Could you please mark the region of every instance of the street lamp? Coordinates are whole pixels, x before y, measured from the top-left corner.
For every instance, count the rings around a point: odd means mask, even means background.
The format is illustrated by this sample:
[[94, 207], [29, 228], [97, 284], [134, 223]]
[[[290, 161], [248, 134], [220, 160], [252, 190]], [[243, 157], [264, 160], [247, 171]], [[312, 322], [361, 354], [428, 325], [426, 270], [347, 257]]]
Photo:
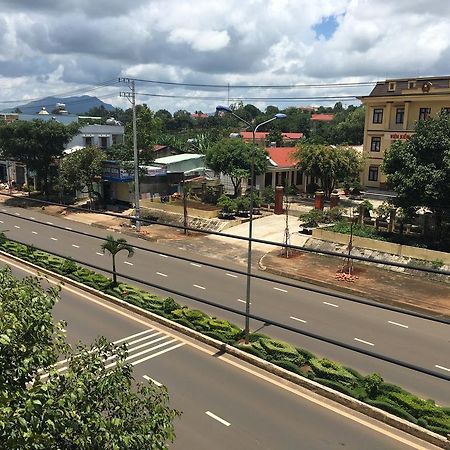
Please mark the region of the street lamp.
[[229, 113], [252, 129], [252, 141], [251, 164], [250, 204], [248, 250], [247, 254], [246, 295], [245, 334], [245, 343], [248, 344], [249, 340], [249, 335], [250, 321], [249, 317], [250, 311], [251, 277], [252, 265], [252, 232], [253, 210], [254, 178], [254, 174], [256, 139], [256, 132], [261, 126], [278, 119], [282, 119], [287, 117], [286, 114], [279, 113], [270, 119], [260, 123], [255, 126], [246, 120], [234, 113], [233, 110], [226, 106], [218, 105], [215, 111]]

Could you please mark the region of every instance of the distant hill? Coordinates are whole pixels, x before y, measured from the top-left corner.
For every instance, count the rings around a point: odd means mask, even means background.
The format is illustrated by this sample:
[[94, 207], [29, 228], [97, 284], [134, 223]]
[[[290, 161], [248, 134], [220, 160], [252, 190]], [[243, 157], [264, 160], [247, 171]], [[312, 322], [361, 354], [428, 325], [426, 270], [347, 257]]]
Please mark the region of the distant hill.
[[55, 108], [57, 103], [62, 103], [66, 105], [66, 110], [71, 114], [81, 114], [85, 113], [94, 107], [98, 107], [102, 106], [106, 109], [110, 111], [114, 109], [113, 105], [104, 102], [96, 97], [85, 95], [81, 96], [76, 96], [64, 98], [60, 97], [48, 97], [22, 105], [18, 105], [12, 108], [8, 108], [2, 112], [11, 112], [18, 108], [20, 109], [23, 114], [35, 114], [40, 111], [43, 106], [50, 112]]

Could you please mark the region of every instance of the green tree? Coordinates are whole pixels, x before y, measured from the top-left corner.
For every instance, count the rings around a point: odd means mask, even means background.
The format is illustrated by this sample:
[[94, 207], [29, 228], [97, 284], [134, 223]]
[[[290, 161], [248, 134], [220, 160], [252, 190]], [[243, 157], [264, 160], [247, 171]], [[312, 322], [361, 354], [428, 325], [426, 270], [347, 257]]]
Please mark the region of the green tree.
[[326, 196], [328, 199], [338, 183], [348, 179], [353, 179], [357, 178], [361, 169], [361, 158], [353, 148], [332, 146], [320, 144], [312, 144], [302, 143], [294, 154], [294, 158], [300, 162], [297, 165], [300, 170], [311, 176], [319, 178], [321, 186]]
[[117, 254], [121, 251], [127, 251], [128, 257], [132, 257], [134, 255], [134, 251], [133, 247], [129, 244], [127, 242], [124, 238], [115, 239], [112, 235], [107, 235], [105, 242], [100, 246], [104, 254], [107, 250], [111, 254], [112, 258], [113, 274], [113, 282], [116, 286], [117, 282], [116, 267], [116, 263], [115, 259]]
[[[101, 338], [90, 347], [82, 346], [72, 349], [65, 343], [62, 329], [66, 324], [53, 321], [52, 311], [60, 292], [54, 287], [44, 292], [37, 278], [15, 279], [8, 268], [0, 269], [0, 386], [0, 449], [5, 450], [25, 449], [30, 450], [62, 449], [87, 450], [114, 449], [137, 450], [145, 448], [166, 448], [166, 444], [172, 441], [174, 436], [173, 420], [179, 414], [169, 407], [167, 391], [156, 387], [152, 384], [133, 386], [132, 367], [126, 362], [127, 351], [125, 346], [118, 347]], [[62, 370], [56, 370], [55, 364], [61, 357], [65, 357], [64, 365], [57, 366]]]
[[[142, 105], [137, 105], [136, 110], [136, 115], [137, 147], [139, 151], [151, 150], [154, 144], [158, 143], [158, 138], [161, 133], [162, 125], [161, 119], [157, 118], [153, 112], [144, 104]], [[125, 145], [131, 149], [133, 148], [133, 128], [132, 121], [125, 124]]]
[[266, 142], [269, 146], [274, 141], [277, 147], [281, 147], [283, 144], [283, 136], [281, 131], [277, 130], [273, 130], [268, 133], [266, 140]]
[[94, 183], [99, 181], [103, 173], [103, 164], [107, 157], [105, 152], [101, 149], [97, 147], [87, 147], [76, 151], [62, 159], [59, 168], [59, 180], [60, 184], [63, 188], [81, 190], [86, 187], [87, 189], [90, 202], [92, 202], [94, 195], [101, 196], [94, 188]]
[[450, 217], [450, 117], [443, 114], [436, 118], [431, 117], [424, 121], [418, 121], [415, 134], [405, 141], [397, 141], [386, 151], [382, 169], [387, 176], [387, 181], [397, 195], [393, 202], [405, 210], [416, 209], [420, 207], [428, 208], [435, 214], [438, 232], [441, 230], [442, 219]]
[[[241, 184], [242, 178], [248, 177], [251, 172], [251, 165], [252, 145], [244, 142], [243, 140], [234, 138], [235, 139], [224, 139], [218, 142], [207, 151], [205, 160], [207, 165], [212, 168], [215, 172], [222, 173], [229, 176], [234, 188], [234, 196], [237, 197]], [[267, 167], [267, 154], [264, 148], [258, 146], [254, 148], [255, 155], [254, 159], [255, 163], [255, 175], [264, 174]]]
[[38, 179], [43, 183], [43, 189], [46, 196], [50, 193], [52, 179], [51, 181], [50, 177], [51, 169], [54, 165], [55, 159], [62, 155], [64, 147], [79, 130], [79, 124], [71, 124], [66, 126], [56, 121], [45, 121], [41, 120], [25, 121], [18, 120], [8, 124], [0, 124], [0, 145], [2, 157], [16, 160], [26, 164], [27, 171], [32, 170], [36, 171]]

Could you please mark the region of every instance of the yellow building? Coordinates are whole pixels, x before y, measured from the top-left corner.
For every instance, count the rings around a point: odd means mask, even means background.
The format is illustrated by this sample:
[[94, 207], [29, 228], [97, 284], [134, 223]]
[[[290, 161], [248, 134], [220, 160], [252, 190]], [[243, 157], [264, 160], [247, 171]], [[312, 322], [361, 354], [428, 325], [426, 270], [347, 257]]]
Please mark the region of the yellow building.
[[359, 98], [366, 108], [363, 154], [364, 158], [364, 170], [362, 174], [362, 184], [367, 187], [386, 188], [386, 176], [380, 171], [385, 152], [395, 140], [406, 140], [413, 134], [417, 121], [425, 119], [431, 115], [436, 115], [443, 111], [450, 114], [450, 76], [446, 77], [436, 77], [395, 79], [378, 82], [370, 94]]

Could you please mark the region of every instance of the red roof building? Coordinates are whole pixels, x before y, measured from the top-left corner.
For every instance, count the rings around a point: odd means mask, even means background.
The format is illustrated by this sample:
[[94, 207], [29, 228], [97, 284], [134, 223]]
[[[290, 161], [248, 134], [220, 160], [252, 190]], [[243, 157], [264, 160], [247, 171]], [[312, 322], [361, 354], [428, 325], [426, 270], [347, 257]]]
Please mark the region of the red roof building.
[[291, 168], [295, 167], [298, 161], [293, 157], [293, 153], [298, 149], [295, 147], [267, 147], [266, 150], [268, 153], [271, 164], [279, 168]]
[[[303, 138], [303, 133], [286, 132], [282, 132], [283, 140], [299, 140]], [[250, 131], [243, 131], [245, 132], [240, 132], [240, 137], [246, 141], [251, 142], [253, 138], [253, 133]], [[266, 140], [269, 133], [267, 132], [256, 132], [255, 135], [255, 140], [258, 141], [264, 141]]]
[[311, 121], [316, 122], [330, 122], [334, 119], [334, 115], [332, 114], [312, 114], [311, 117]]

